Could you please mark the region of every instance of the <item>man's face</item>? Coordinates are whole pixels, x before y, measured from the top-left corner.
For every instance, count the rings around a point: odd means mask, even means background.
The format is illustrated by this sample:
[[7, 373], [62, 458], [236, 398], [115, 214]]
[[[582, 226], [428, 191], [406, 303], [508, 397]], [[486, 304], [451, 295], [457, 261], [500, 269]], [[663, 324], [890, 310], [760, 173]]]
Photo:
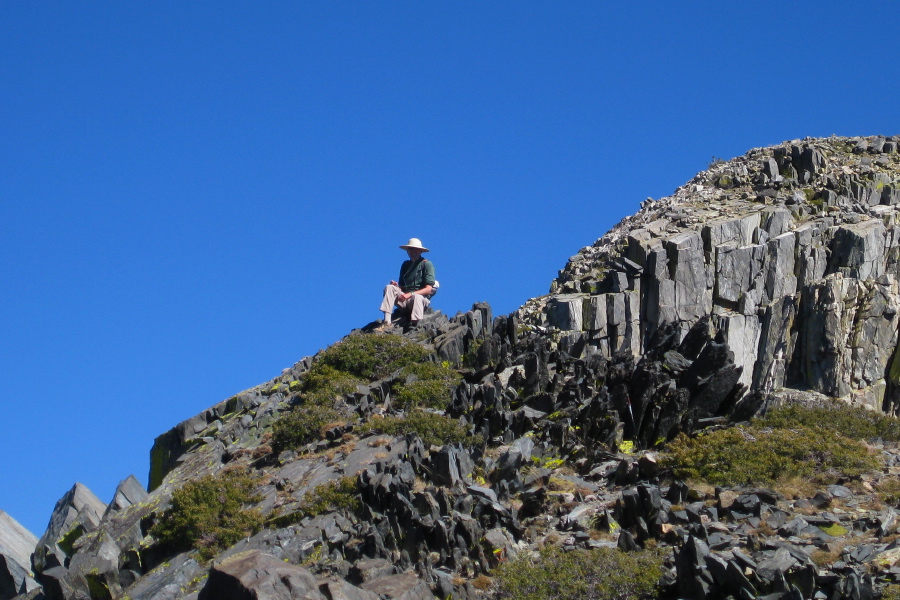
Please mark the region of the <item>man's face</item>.
[[407, 248], [406, 251], [408, 256], [410, 260], [416, 260], [422, 255], [423, 251], [420, 249], [411, 248]]

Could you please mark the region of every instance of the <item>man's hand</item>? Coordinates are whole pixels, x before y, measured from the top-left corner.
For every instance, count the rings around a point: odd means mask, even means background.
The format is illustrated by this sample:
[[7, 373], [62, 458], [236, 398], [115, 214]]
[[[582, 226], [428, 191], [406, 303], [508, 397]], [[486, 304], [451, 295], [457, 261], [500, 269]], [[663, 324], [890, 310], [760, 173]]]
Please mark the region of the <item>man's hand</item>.
[[406, 292], [402, 293], [398, 296], [399, 299], [404, 301], [409, 299], [414, 294], [410, 293], [404, 293]]
[[391, 280], [389, 284], [390, 285], [399, 286], [398, 282]]

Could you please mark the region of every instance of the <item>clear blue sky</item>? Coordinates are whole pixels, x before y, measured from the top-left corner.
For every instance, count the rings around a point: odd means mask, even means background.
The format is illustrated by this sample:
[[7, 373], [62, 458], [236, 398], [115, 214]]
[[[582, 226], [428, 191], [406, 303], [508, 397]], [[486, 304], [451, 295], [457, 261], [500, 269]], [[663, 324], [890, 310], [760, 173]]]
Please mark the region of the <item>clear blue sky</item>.
[[890, 27], [900, 21], [900, 3], [670, 2], [19, 2], [0, 3], [0, 380], [3, 432], [0, 438], [0, 507], [40, 536], [56, 500], [77, 480], [108, 502], [118, 481], [134, 473], [146, 484], [149, 450], [156, 436], [218, 401], [279, 374], [282, 369], [376, 318], [380, 291], [405, 255], [396, 247], [414, 235], [428, 245], [443, 287], [434, 304], [449, 315], [486, 300], [502, 315], [543, 292], [570, 255], [597, 238], [646, 198], [667, 196], [716, 157], [730, 158], [753, 148], [804, 136], [897, 134], [900, 55]]

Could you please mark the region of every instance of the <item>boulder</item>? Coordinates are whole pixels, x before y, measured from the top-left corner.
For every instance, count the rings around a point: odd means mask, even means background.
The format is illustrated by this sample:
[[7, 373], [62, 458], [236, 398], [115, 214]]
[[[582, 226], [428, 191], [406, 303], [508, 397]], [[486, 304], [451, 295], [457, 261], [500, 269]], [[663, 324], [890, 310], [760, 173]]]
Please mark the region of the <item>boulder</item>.
[[391, 575], [395, 574], [395, 568], [391, 562], [383, 558], [363, 558], [356, 562], [350, 571], [350, 576], [355, 583], [364, 583], [386, 575]]
[[375, 593], [359, 588], [339, 579], [334, 581], [328, 581], [320, 584], [320, 589], [329, 600], [381, 600], [381, 596]]
[[325, 596], [320, 592], [315, 577], [305, 568], [285, 562], [257, 550], [251, 550], [231, 557], [212, 566], [207, 583], [199, 595], [199, 600], [290, 600], [294, 599], [311, 600], [326, 600]]
[[365, 583], [360, 588], [378, 595], [388, 600], [434, 600], [434, 596], [426, 584], [411, 572], [401, 574], [384, 576]]

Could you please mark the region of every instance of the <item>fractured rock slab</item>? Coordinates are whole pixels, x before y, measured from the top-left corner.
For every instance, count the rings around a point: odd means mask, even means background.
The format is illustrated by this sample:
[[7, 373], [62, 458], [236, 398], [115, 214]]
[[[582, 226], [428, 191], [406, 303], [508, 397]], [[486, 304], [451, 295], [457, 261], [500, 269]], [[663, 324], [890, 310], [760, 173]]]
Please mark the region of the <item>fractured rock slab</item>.
[[0, 510], [0, 600], [6, 600], [36, 587], [36, 583], [31, 577], [31, 555], [38, 543], [36, 536], [29, 531], [6, 513]]
[[69, 558], [73, 553], [75, 542], [86, 533], [96, 530], [108, 506], [101, 501], [84, 485], [77, 483], [56, 503], [47, 529], [39, 540], [32, 559], [33, 570], [38, 576], [47, 569], [58, 566], [67, 566]]

